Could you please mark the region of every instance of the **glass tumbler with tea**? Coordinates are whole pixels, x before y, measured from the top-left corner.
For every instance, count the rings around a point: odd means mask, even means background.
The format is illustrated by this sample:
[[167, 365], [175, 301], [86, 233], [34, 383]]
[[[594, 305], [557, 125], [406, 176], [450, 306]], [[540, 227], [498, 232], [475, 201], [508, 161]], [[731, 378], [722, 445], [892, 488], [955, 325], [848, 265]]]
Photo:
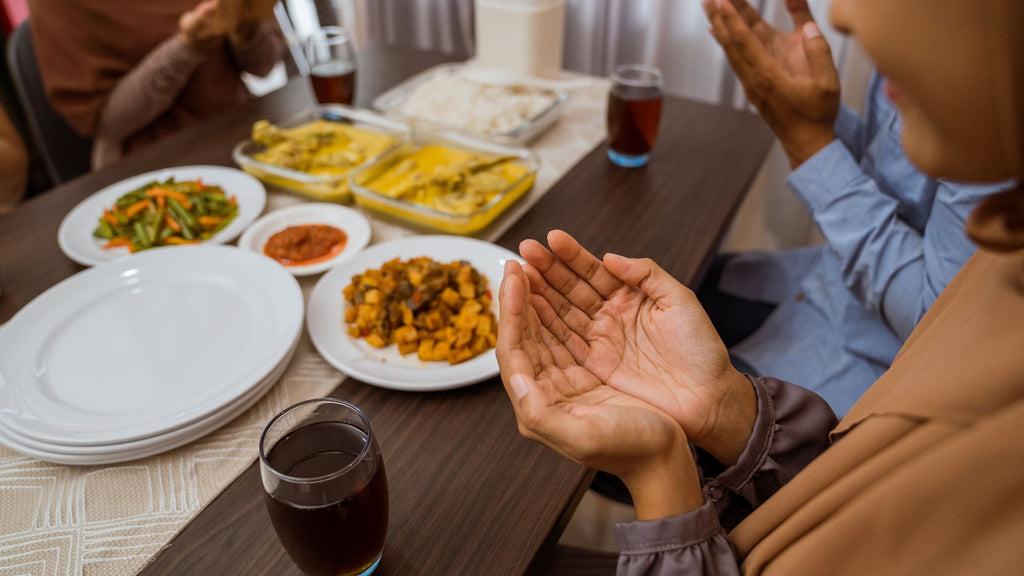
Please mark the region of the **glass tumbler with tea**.
[[644, 166], [648, 161], [658, 132], [662, 103], [662, 74], [656, 67], [636, 64], [615, 66], [611, 75], [612, 85], [607, 106], [608, 153], [610, 160], [617, 165], [627, 167]]
[[269, 422], [260, 439], [260, 467], [265, 502], [274, 528], [286, 552], [301, 571], [310, 576], [362, 576], [371, 574], [379, 564], [385, 543], [388, 521], [388, 491], [384, 463], [369, 421], [365, 414], [354, 405], [340, 400], [324, 398], [298, 403], [284, 410]]
[[355, 95], [357, 65], [351, 38], [343, 27], [329, 26], [317, 30], [306, 40], [306, 55], [310, 68], [310, 80], [317, 99], [322, 104], [335, 103], [351, 105]]

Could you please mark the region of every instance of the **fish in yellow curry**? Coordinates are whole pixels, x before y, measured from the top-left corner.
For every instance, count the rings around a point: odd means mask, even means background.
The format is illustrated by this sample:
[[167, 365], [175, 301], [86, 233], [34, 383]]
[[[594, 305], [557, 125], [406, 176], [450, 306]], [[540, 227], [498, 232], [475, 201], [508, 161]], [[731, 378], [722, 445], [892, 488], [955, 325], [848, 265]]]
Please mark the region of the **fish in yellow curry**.
[[477, 154], [438, 145], [428, 145], [410, 151], [385, 169], [375, 173], [360, 184], [387, 197], [416, 203], [446, 214], [464, 216], [476, 213], [486, 207], [493, 199], [529, 173], [529, 168], [515, 162], [517, 156], [490, 156]]

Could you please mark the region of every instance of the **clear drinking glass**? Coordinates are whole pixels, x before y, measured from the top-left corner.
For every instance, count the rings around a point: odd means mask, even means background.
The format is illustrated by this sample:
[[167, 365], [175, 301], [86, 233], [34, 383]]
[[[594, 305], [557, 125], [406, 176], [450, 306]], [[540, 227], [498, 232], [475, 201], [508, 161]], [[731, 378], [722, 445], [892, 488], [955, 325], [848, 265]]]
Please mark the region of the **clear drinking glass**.
[[660, 71], [655, 67], [637, 64], [615, 66], [611, 75], [612, 85], [609, 95], [607, 116], [608, 136], [608, 156], [615, 165], [627, 167], [638, 167], [647, 164], [657, 135], [661, 112], [663, 79]]
[[327, 26], [316, 30], [306, 41], [306, 55], [310, 68], [311, 84], [319, 102], [324, 104], [333, 103], [352, 105], [355, 94], [357, 65], [351, 38], [345, 28], [334, 26]]
[[260, 441], [260, 467], [266, 505], [273, 525], [285, 550], [301, 571], [310, 576], [370, 575], [379, 563], [385, 543], [388, 520], [388, 490], [383, 460], [367, 416], [354, 405], [340, 400], [321, 398], [295, 404], [274, 417], [265, 428]]

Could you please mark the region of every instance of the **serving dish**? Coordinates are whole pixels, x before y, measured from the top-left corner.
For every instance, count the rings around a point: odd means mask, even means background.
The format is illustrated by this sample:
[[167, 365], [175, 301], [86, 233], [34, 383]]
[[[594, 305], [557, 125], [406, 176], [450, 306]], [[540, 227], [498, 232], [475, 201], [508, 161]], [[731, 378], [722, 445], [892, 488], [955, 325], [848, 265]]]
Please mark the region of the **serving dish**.
[[[395, 345], [375, 349], [364, 338], [354, 338], [348, 334], [345, 318], [346, 303], [342, 291], [352, 280], [352, 276], [380, 266], [391, 259], [427, 256], [441, 262], [465, 260], [487, 278], [491, 292], [496, 295], [503, 275], [505, 260], [517, 259], [515, 254], [504, 248], [484, 241], [454, 236], [437, 235], [433, 236], [413, 236], [371, 246], [342, 263], [324, 275], [313, 289], [307, 309], [307, 328], [312, 342], [320, 354], [331, 364], [343, 372], [366, 383], [391, 389], [411, 391], [437, 391], [467, 386], [497, 375], [498, 367], [494, 349], [461, 363], [452, 365], [445, 362], [426, 362], [419, 360], [416, 353], [401, 355]], [[497, 315], [496, 300], [492, 311]]]
[[[65, 216], [58, 230], [58, 245], [69, 258], [82, 265], [89, 266], [111, 261], [130, 255], [129, 249], [124, 247], [104, 248], [107, 240], [95, 237], [93, 233], [105, 210], [114, 204], [121, 196], [150, 182], [173, 178], [179, 182], [201, 180], [208, 184], [220, 186], [229, 197], [233, 196], [237, 200], [238, 211], [234, 219], [212, 237], [202, 242], [206, 244], [220, 244], [232, 241], [263, 212], [266, 201], [265, 188], [257, 179], [237, 169], [220, 166], [195, 165], [162, 169], [134, 176], [101, 189], [82, 201]], [[176, 249], [178, 247], [158, 247], [150, 250]]]
[[[474, 137], [493, 141], [508, 145], [524, 145], [550, 127], [558, 118], [569, 96], [566, 91], [549, 87], [539, 82], [490, 73], [485, 70], [478, 70], [464, 64], [443, 64], [420, 73], [380, 94], [371, 104], [374, 109], [414, 124], [429, 131], [456, 131]], [[469, 79], [475, 82], [500, 88], [520, 88], [540, 91], [550, 95], [552, 101], [537, 113], [524, 119], [515, 126], [499, 130], [475, 130], [460, 123], [445, 122], [422, 114], [407, 113], [404, 109], [421, 88], [439, 78], [444, 79], [455, 77]], [[457, 107], [458, 113], [452, 116], [466, 117], [467, 108], [477, 106], [474, 101], [458, 102]]]
[[[528, 149], [503, 145], [449, 132], [418, 137], [382, 156], [375, 162], [351, 173], [350, 185], [357, 204], [374, 211], [400, 220], [408, 224], [453, 234], [472, 234], [483, 229], [530, 189], [534, 183], [538, 164], [536, 156]], [[441, 147], [467, 154], [491, 158], [506, 158], [508, 165], [522, 168], [522, 175], [512, 181], [486, 203], [471, 212], [463, 213], [447, 212], [415, 202], [390, 196], [385, 191], [375, 187], [377, 182], [411, 155], [430, 147]]]
[[[312, 174], [262, 161], [256, 157], [267, 147], [250, 139], [239, 142], [234, 148], [232, 154], [233, 159], [243, 170], [270, 185], [290, 191], [299, 195], [319, 200], [337, 202], [347, 201], [352, 198], [348, 188], [348, 172], [325, 175]], [[316, 121], [338, 122], [359, 129], [394, 138], [394, 143], [380, 154], [366, 158], [361, 165], [373, 162], [379, 156], [409, 140], [412, 135], [412, 128], [403, 122], [368, 111], [337, 104], [317, 106], [275, 125], [284, 129], [292, 129]]]
[[371, 237], [371, 227], [369, 221], [361, 213], [356, 210], [335, 204], [323, 203], [304, 203], [274, 211], [260, 218], [243, 233], [238, 243], [239, 248], [264, 255], [264, 249], [267, 242], [273, 235], [289, 227], [320, 224], [334, 227], [344, 232], [347, 238], [343, 249], [328, 259], [304, 265], [293, 265], [284, 268], [296, 276], [303, 276], [321, 273], [333, 267], [363, 249], [368, 243]]

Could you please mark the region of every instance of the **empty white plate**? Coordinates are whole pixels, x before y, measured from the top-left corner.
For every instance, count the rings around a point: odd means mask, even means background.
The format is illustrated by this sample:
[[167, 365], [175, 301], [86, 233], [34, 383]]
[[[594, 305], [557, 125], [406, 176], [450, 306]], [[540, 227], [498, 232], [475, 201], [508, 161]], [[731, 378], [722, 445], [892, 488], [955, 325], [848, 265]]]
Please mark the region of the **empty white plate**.
[[307, 225], [328, 225], [339, 229], [345, 233], [347, 238], [344, 248], [330, 259], [306, 265], [283, 266], [291, 273], [297, 276], [317, 274], [326, 271], [364, 248], [369, 242], [371, 235], [370, 223], [361, 213], [353, 209], [334, 204], [322, 203], [304, 203], [274, 211], [260, 218], [245, 231], [238, 242], [239, 247], [263, 255], [266, 243], [273, 235], [289, 227]]
[[296, 280], [270, 259], [229, 247], [200, 245], [151, 250], [80, 272], [47, 290], [16, 314], [0, 335], [0, 418], [7, 429], [29, 438], [57, 445], [98, 445], [122, 443], [158, 435], [190, 424], [223, 409], [263, 381], [290, 352], [302, 327], [303, 299]]
[[58, 242], [62, 251], [75, 262], [88, 266], [119, 259], [130, 254], [127, 248], [104, 249], [105, 240], [94, 237], [93, 233], [104, 210], [114, 204], [119, 197], [152, 181], [163, 181], [172, 177], [179, 181], [192, 181], [202, 179], [205, 184], [220, 186], [229, 197], [234, 195], [238, 204], [238, 213], [233, 220], [205, 243], [210, 244], [220, 244], [232, 241], [263, 212], [266, 201], [265, 188], [259, 180], [237, 169], [218, 166], [205, 166], [200, 165], [168, 168], [137, 175], [106, 187], [87, 197], [65, 216], [58, 231]]

